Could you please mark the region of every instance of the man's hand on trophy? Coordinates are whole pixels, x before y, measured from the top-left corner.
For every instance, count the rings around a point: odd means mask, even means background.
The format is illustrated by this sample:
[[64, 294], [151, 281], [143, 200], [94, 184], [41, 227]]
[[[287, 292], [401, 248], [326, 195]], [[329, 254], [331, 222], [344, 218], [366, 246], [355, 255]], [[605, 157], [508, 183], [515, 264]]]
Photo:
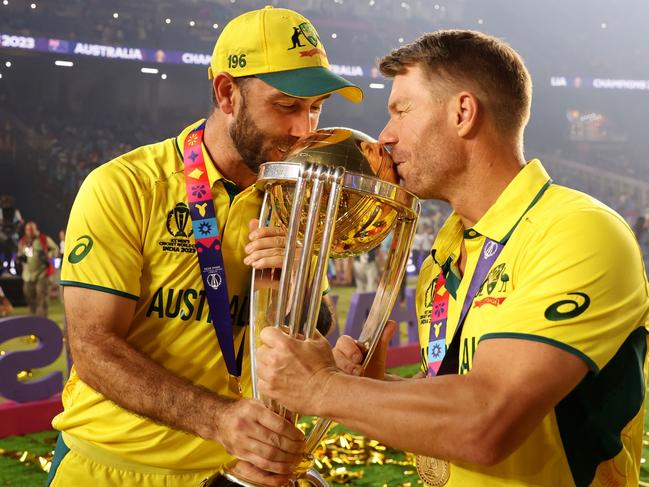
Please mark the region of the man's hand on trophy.
[[398, 328], [397, 323], [389, 319], [385, 326], [379, 342], [371, 359], [364, 372], [362, 366], [366, 352], [365, 348], [357, 341], [345, 334], [339, 338], [333, 350], [333, 354], [338, 368], [349, 374], [356, 375], [361, 375], [381, 380], [385, 378], [385, 367], [387, 351], [391, 339]]
[[262, 395], [276, 400], [290, 410], [309, 415], [320, 415], [319, 407], [322, 402], [321, 399], [326, 392], [329, 379], [339, 372], [329, 342], [318, 333], [314, 339], [303, 340], [291, 337], [277, 328], [267, 327], [259, 333], [263, 344], [257, 351], [258, 390]]
[[234, 475], [238, 478], [250, 481], [257, 485], [268, 487], [283, 487], [289, 484], [289, 480], [293, 480], [294, 476], [269, 473], [248, 462], [239, 460], [231, 466], [228, 466], [228, 472]]
[[363, 371], [362, 365], [366, 351], [362, 345], [348, 335], [342, 335], [337, 341], [333, 351], [335, 361], [338, 368], [348, 374], [360, 376]]
[[244, 264], [251, 266], [256, 269], [281, 269], [283, 262], [286, 245], [286, 231], [278, 227], [263, 227], [259, 228], [259, 219], [254, 219], [249, 222], [249, 228], [250, 232], [249, 236], [250, 242], [245, 246], [245, 251], [248, 255], [244, 259]]
[[286, 483], [299, 463], [303, 460], [305, 441], [304, 434], [288, 421], [265, 407], [261, 402], [251, 399], [242, 399], [231, 403], [220, 411], [217, 426], [216, 440], [221, 443], [230, 454], [238, 458], [243, 465], [237, 465], [237, 470], [249, 480], [265, 485], [280, 486]]
[[[255, 274], [256, 285], [260, 287], [269, 288], [278, 288], [286, 246], [286, 231], [278, 227], [265, 227], [259, 228], [259, 219], [254, 219], [249, 222], [249, 228], [250, 232], [249, 237], [250, 241], [246, 246], [244, 250], [248, 254], [244, 259], [244, 264], [249, 265], [258, 271]], [[296, 258], [299, 258], [299, 252], [296, 252]]]

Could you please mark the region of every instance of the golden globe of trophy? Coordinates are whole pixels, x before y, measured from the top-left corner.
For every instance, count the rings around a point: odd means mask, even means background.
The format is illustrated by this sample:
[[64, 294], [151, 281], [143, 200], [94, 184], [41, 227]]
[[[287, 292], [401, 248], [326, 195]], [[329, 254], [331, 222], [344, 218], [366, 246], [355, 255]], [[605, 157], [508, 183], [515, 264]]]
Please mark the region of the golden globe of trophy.
[[[260, 345], [259, 334], [265, 327], [274, 326], [299, 339], [313, 338], [319, 313], [328, 259], [353, 256], [364, 253], [378, 246], [391, 233], [392, 243], [371, 309], [357, 341], [366, 351], [364, 366], [369, 362], [395, 303], [400, 283], [403, 278], [420, 208], [419, 201], [413, 194], [398, 186], [398, 177], [389, 152], [372, 138], [358, 131], [347, 128], [328, 128], [317, 131], [297, 142], [284, 162], [269, 162], [261, 165], [256, 186], [265, 192], [260, 214], [260, 227], [271, 226], [283, 228], [288, 236], [282, 270], [253, 271], [252, 279], [250, 324], [252, 383], [254, 397], [261, 400], [270, 408], [290, 421], [296, 422], [299, 416], [276, 402], [260, 396], [257, 388], [256, 351]], [[328, 485], [312, 467], [312, 454], [330, 426], [330, 420], [320, 418], [306, 437], [305, 459], [295, 473], [297, 479], [293, 484], [323, 486]], [[254, 483], [238, 478], [226, 469], [222, 475], [208, 480], [204, 485], [238, 485], [256, 487]], [[275, 272], [282, 277], [268, 276], [269, 272]]]

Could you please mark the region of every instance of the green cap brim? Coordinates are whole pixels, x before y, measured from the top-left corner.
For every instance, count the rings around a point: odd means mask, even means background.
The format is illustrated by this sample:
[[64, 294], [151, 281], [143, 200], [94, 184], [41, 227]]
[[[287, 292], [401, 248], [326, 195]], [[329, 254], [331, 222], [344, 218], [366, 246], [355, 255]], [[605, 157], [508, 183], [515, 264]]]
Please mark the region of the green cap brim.
[[317, 66], [270, 73], [256, 74], [255, 76], [282, 92], [295, 97], [305, 98], [324, 95], [330, 93], [337, 92], [352, 102], [357, 103], [363, 101], [363, 93], [361, 89], [352, 83], [324, 67]]

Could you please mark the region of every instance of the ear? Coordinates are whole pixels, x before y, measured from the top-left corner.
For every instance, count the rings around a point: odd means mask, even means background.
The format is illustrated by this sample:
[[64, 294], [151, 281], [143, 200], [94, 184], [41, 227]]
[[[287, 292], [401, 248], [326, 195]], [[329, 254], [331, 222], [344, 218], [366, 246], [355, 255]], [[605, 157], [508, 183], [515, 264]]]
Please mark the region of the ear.
[[463, 91], [456, 95], [454, 99], [455, 125], [458, 136], [462, 137], [466, 137], [474, 131], [478, 124], [478, 118], [480, 114], [481, 107], [477, 98], [470, 92]]
[[236, 90], [236, 86], [233, 79], [229, 74], [223, 72], [216, 75], [213, 80], [213, 88], [216, 100], [220, 111], [226, 114], [230, 114], [233, 112], [234, 100], [234, 94]]

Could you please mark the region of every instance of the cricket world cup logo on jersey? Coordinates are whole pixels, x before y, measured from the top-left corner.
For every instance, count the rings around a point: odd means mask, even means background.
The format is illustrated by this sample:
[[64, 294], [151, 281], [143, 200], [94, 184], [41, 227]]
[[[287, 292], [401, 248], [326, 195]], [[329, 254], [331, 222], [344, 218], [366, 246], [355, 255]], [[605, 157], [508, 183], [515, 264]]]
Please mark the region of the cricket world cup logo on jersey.
[[208, 286], [216, 291], [221, 285], [223, 280], [223, 268], [220, 266], [213, 266], [204, 269], [205, 279]]
[[186, 203], [182, 202], [178, 202], [166, 215], [165, 226], [168, 233], [173, 238], [169, 239], [166, 235], [158, 242], [163, 252], [182, 253], [195, 253], [195, 248], [194, 243], [190, 238], [193, 234], [189, 209]]
[[190, 218], [189, 209], [186, 204], [181, 202], [176, 204], [176, 206], [168, 213], [166, 225], [169, 232], [173, 237], [189, 237], [192, 233], [191, 228], [188, 235], [185, 230], [188, 224]]

